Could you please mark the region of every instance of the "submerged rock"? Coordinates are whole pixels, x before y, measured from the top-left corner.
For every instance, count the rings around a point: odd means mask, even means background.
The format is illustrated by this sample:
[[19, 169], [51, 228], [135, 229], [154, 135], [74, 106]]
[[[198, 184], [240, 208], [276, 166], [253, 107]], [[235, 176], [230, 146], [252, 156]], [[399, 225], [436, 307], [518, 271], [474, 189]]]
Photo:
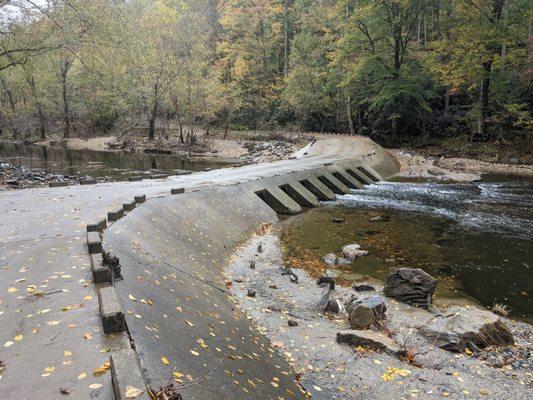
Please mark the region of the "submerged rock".
[[400, 353], [401, 349], [399, 345], [386, 335], [382, 333], [368, 330], [364, 331], [360, 330], [345, 330], [337, 333], [337, 342], [347, 344], [351, 346], [360, 346], [378, 351], [384, 351], [393, 355]]
[[491, 345], [505, 345], [514, 343], [513, 337], [506, 324], [496, 315], [488, 311], [475, 308], [467, 308], [455, 306], [450, 308], [445, 315], [436, 317], [420, 329], [421, 333], [438, 347], [451, 351], [463, 352], [467, 347], [474, 351], [477, 348], [484, 348]]
[[368, 255], [368, 251], [361, 250], [360, 251], [361, 247], [359, 244], [351, 244], [343, 247], [342, 251], [343, 257], [344, 257], [348, 260], [353, 261], [362, 256], [364, 256]]
[[372, 286], [364, 284], [355, 284], [351, 287], [356, 291], [361, 292], [371, 291], [375, 291], [376, 289]]
[[420, 269], [404, 268], [400, 268], [387, 277], [384, 289], [384, 295], [391, 297], [408, 304], [426, 309], [430, 307], [432, 297], [437, 285], [436, 279]]
[[341, 257], [337, 257], [335, 254], [331, 253], [326, 255], [323, 257], [323, 261], [328, 265], [331, 266], [343, 266], [351, 264], [351, 261]]
[[349, 316], [349, 320], [351, 328], [360, 330], [369, 329], [372, 325], [376, 325], [385, 318], [385, 313], [387, 308], [382, 297], [378, 295], [372, 295], [361, 299], [350, 302], [346, 307]]

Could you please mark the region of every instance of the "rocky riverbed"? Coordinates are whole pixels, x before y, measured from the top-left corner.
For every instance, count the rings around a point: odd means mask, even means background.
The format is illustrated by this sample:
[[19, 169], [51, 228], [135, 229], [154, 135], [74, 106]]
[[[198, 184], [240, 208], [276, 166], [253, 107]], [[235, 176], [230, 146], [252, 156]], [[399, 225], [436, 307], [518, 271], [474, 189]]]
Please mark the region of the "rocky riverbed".
[[[442, 398], [463, 399], [527, 399], [533, 397], [531, 325], [515, 322], [474, 307], [463, 307], [446, 310], [432, 306], [427, 310], [409, 305], [384, 295], [383, 286], [361, 282], [355, 287], [332, 286], [327, 278], [321, 285], [304, 270], [292, 269], [288, 275], [283, 266], [278, 236], [271, 226], [260, 230], [240, 249], [226, 270], [228, 282], [237, 305], [255, 321], [259, 330], [271, 340], [273, 348], [283, 354], [293, 367], [305, 389], [315, 399], [362, 399], [409, 398], [432, 399]], [[461, 333], [461, 327], [469, 327], [482, 336], [499, 345], [486, 347], [471, 337], [472, 344], [457, 348], [453, 351], [444, 350], [432, 334], [439, 330], [438, 338], [449, 343]], [[361, 303], [375, 307], [384, 313], [368, 326], [354, 327], [352, 311]], [[509, 332], [515, 344], [503, 344], [511, 340], [502, 333]], [[497, 330], [486, 333], [489, 326]], [[427, 288], [431, 291], [431, 279]], [[372, 313], [370, 319], [379, 314]], [[323, 311], [326, 306], [331, 312]]]
[[[96, 180], [90, 176], [64, 175], [54, 173], [45, 169], [26, 168], [24, 167], [2, 162], [0, 165], [0, 189], [21, 189], [48, 185], [57, 182], [65, 182], [71, 185], [79, 184], [85, 182], [91, 182]], [[100, 177], [96, 181], [101, 182], [107, 181], [108, 179]]]

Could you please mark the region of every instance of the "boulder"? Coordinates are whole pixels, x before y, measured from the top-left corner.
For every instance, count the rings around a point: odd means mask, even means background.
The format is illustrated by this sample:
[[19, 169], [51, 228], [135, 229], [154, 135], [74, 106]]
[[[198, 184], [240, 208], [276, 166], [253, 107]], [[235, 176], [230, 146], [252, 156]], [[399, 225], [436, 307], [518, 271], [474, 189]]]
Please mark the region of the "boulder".
[[475, 308], [468, 308], [455, 306], [450, 308], [446, 314], [436, 317], [425, 325], [420, 329], [421, 333], [430, 341], [438, 347], [450, 351], [463, 352], [467, 347], [474, 351], [477, 348], [483, 348], [493, 345], [506, 345], [515, 343], [513, 337], [506, 324], [496, 315], [488, 311]]
[[344, 343], [355, 347], [359, 346], [373, 350], [386, 352], [392, 355], [396, 355], [401, 352], [400, 346], [393, 340], [381, 332], [377, 332], [368, 330], [364, 331], [360, 330], [346, 330], [337, 333], [337, 343]]
[[384, 292], [385, 295], [411, 305], [427, 309], [430, 307], [433, 294], [437, 285], [436, 279], [420, 269], [404, 268], [400, 268], [388, 276], [385, 283]]
[[359, 249], [361, 248], [359, 244], [351, 244], [343, 247], [342, 251], [343, 257], [350, 261], [353, 261], [362, 256], [366, 256], [369, 252]]
[[354, 300], [347, 305], [346, 308], [349, 316], [350, 328], [360, 330], [369, 329], [372, 325], [376, 325], [385, 318], [386, 306], [382, 297], [378, 295], [372, 295], [362, 299]]

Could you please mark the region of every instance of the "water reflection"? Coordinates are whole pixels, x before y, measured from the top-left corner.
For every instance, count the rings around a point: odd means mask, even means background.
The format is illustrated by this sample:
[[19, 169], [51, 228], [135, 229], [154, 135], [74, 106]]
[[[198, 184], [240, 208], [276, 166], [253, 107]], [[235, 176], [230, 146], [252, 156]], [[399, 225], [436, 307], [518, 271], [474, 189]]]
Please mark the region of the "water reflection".
[[[533, 273], [531, 269], [531, 255], [533, 251], [533, 182], [525, 180], [509, 182], [484, 182], [475, 184], [399, 183], [383, 183], [339, 197], [337, 202], [287, 220], [283, 241], [288, 255], [307, 258], [310, 252], [317, 259], [330, 252], [338, 253], [344, 244], [358, 242], [371, 254], [356, 261], [347, 269], [339, 271], [345, 279], [356, 281], [371, 278], [382, 280], [397, 267], [418, 267], [439, 278], [438, 297], [442, 299], [463, 299], [470, 296], [489, 308], [497, 301], [509, 305], [514, 316], [528, 320], [533, 317]], [[335, 217], [344, 217], [344, 224], [335, 224], [330, 221]], [[380, 221], [370, 221], [374, 216], [386, 216]]]
[[0, 161], [32, 168], [42, 168], [65, 175], [89, 175], [95, 177], [109, 177], [113, 180], [127, 180], [129, 176], [155, 171], [171, 173], [174, 169], [181, 169], [193, 171], [199, 171], [209, 168], [218, 168], [229, 165], [227, 163], [211, 161], [192, 161], [186, 158], [155, 154], [106, 152], [83, 150], [72, 150], [61, 147], [51, 147], [35, 145], [29, 145], [14, 143], [0, 142]]

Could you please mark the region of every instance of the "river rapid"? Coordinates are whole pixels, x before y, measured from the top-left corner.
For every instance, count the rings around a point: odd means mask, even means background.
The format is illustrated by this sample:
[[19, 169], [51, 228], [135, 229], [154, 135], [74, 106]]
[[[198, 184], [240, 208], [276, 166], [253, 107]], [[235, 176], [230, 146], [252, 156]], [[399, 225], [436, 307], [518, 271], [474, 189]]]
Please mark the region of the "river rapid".
[[[482, 181], [468, 184], [450, 184], [430, 182], [382, 182], [338, 197], [337, 201], [284, 220], [282, 240], [286, 260], [303, 260], [306, 265], [317, 264], [326, 253], [339, 254], [343, 246], [350, 243], [358, 243], [370, 254], [355, 261], [349, 266], [330, 271], [347, 283], [369, 280], [382, 283], [390, 272], [399, 267], [414, 267], [421, 268], [438, 278], [437, 304], [475, 304], [491, 308], [497, 302], [510, 307], [512, 317], [533, 323], [532, 297], [533, 293], [533, 227], [533, 181], [486, 176]], [[341, 218], [343, 223], [334, 223], [333, 218]]]

